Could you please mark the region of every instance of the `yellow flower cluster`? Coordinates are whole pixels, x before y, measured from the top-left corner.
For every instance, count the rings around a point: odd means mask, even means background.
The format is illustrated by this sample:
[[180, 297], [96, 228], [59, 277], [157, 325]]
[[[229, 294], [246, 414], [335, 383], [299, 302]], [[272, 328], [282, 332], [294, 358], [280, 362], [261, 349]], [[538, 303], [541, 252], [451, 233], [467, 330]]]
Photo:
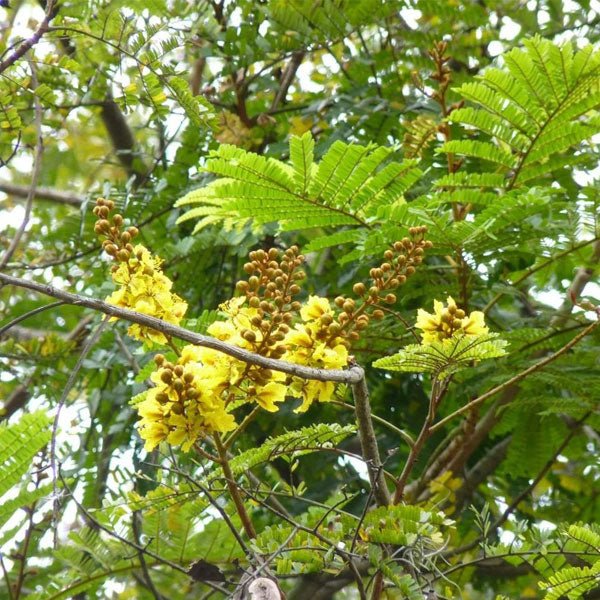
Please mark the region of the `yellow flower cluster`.
[[207, 368], [200, 360], [202, 349], [191, 345], [184, 347], [175, 365], [169, 362], [161, 355], [154, 357], [159, 368], [149, 377], [156, 386], [149, 390], [144, 400], [137, 405], [140, 420], [138, 426], [141, 437], [145, 440], [145, 449], [151, 452], [162, 440], [174, 445], [181, 445], [184, 451], [188, 451], [198, 438], [208, 433], [232, 431], [236, 426], [235, 419], [228, 411], [219, 394], [218, 381], [207, 377]]
[[[200, 347], [199, 354], [206, 370], [204, 378], [214, 385], [218, 382], [217, 388], [229, 395], [228, 402], [235, 400], [238, 394], [250, 401], [255, 401], [264, 409], [270, 412], [278, 411], [277, 403], [284, 402], [287, 388], [282, 382], [286, 379], [285, 373], [250, 365], [215, 350]], [[226, 321], [218, 321], [210, 325], [206, 332], [222, 341], [255, 352], [265, 344], [266, 340], [265, 332], [261, 329], [258, 309], [250, 306], [243, 306], [246, 298], [235, 298], [220, 307], [227, 316]]]
[[[107, 302], [118, 306], [156, 317], [174, 325], [179, 324], [187, 309], [187, 303], [171, 291], [172, 283], [170, 279], [164, 275], [161, 269], [161, 259], [152, 255], [148, 249], [139, 244], [133, 247], [126, 260], [121, 260], [119, 264], [113, 267], [112, 279], [120, 287], [107, 298]], [[135, 339], [149, 343], [165, 344], [168, 340], [162, 333], [138, 324], [132, 324], [128, 330], [128, 334]]]
[[[288, 349], [283, 359], [289, 362], [311, 367], [329, 369], [340, 369], [346, 366], [348, 362], [348, 350], [343, 338], [331, 333], [330, 326], [334, 319], [334, 313], [327, 298], [311, 296], [305, 305], [301, 308], [300, 313], [303, 323], [297, 325], [285, 336], [284, 343]], [[289, 389], [288, 394], [294, 397], [302, 398], [302, 404], [295, 412], [305, 412], [315, 400], [322, 402], [330, 401], [335, 390], [335, 383], [310, 380], [295, 379]]]
[[429, 313], [422, 309], [418, 309], [416, 327], [423, 331], [422, 341], [424, 345], [450, 338], [457, 333], [470, 336], [487, 335], [488, 329], [484, 321], [484, 314], [479, 311], [473, 311], [467, 316], [465, 312], [457, 306], [453, 298], [448, 296], [446, 308], [441, 301], [434, 300], [434, 314]]

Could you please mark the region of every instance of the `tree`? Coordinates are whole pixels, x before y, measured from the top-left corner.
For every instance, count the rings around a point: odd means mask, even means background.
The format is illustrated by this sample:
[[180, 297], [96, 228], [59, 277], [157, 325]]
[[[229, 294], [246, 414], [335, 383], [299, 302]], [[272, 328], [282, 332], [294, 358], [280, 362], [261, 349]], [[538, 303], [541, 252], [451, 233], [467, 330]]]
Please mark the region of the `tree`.
[[2, 363], [0, 445], [0, 598], [264, 598], [313, 599], [346, 598], [600, 598], [598, 326], [599, 197], [597, 179], [600, 89], [599, 8], [590, 2], [331, 0], [82, 2], [2, 2], [3, 39], [0, 67], [3, 253], [0, 258], [0, 359]]

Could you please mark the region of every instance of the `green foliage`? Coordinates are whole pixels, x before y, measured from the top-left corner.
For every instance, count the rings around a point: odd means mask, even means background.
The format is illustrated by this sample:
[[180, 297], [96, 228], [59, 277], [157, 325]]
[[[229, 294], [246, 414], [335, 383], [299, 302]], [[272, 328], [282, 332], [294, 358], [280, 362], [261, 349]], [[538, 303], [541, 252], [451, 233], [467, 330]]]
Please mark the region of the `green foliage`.
[[[248, 219], [260, 224], [277, 222], [283, 231], [323, 227], [338, 227], [344, 225], [367, 228], [376, 217], [380, 206], [393, 207], [404, 203], [403, 193], [416, 182], [421, 174], [414, 161], [392, 162], [388, 159], [392, 153], [389, 149], [373, 146], [366, 147], [335, 141], [317, 165], [313, 162], [314, 142], [309, 132], [300, 138], [292, 136], [290, 140], [290, 164], [257, 155], [229, 145], [222, 145], [207, 161], [205, 170], [220, 177], [205, 187], [192, 191], [178, 201], [177, 206], [200, 204], [180, 216], [178, 223], [200, 218], [193, 232], [198, 232], [207, 226], [222, 222], [228, 227], [243, 225]], [[335, 238], [336, 245], [354, 241], [353, 234], [345, 232]], [[327, 239], [315, 238], [313, 248], [321, 248], [328, 243]]]
[[395, 355], [379, 359], [373, 363], [375, 367], [393, 371], [408, 372], [428, 372], [439, 378], [443, 378], [462, 369], [472, 366], [479, 361], [504, 356], [505, 352], [506, 341], [498, 339], [498, 334], [492, 334], [472, 336], [455, 334], [452, 338], [436, 341], [429, 344], [414, 344], [406, 346]]
[[[56, 3], [50, 28], [35, 37], [45, 3], [15, 2], [0, 8], [0, 167], [0, 262], [20, 228], [29, 192], [35, 187], [28, 224], [2, 273], [101, 299], [110, 294], [106, 256], [100, 253], [91, 210], [96, 196], [112, 197], [127, 224], [140, 228], [139, 241], [164, 259], [164, 270], [189, 308], [181, 325], [202, 335], [218, 316], [218, 305], [234, 296], [249, 250], [298, 245], [306, 257], [306, 294], [357, 299], [353, 286], [410, 227], [427, 225], [426, 238], [434, 244], [412, 274], [352, 346], [352, 360], [366, 369], [375, 440], [391, 495], [404, 468], [410, 470], [401, 503], [378, 508], [371, 487], [374, 463], [363, 452], [348, 387], [339, 389], [336, 403], [317, 403], [300, 416], [286, 403], [278, 413], [252, 415], [228, 448], [234, 481], [227, 481], [210, 437], [185, 455], [164, 445], [147, 455], [134, 425], [137, 402], [145, 397], [154, 357], [125, 336], [122, 325], [111, 322], [80, 362], [98, 317], [78, 306], [52, 306], [44, 296], [5, 284], [0, 289], [0, 559], [0, 597], [174, 600], [208, 596], [226, 599], [251, 574], [274, 575], [288, 596], [299, 598], [308, 587], [354, 598], [361, 584], [370, 597], [380, 576], [387, 594], [407, 598], [583, 598], [600, 585], [600, 506], [598, 500], [598, 328], [539, 370], [530, 368], [559, 351], [596, 317], [600, 198], [597, 179], [600, 90], [599, 16], [591, 3], [440, 0], [284, 0], [220, 2], [111, 0]], [[492, 335], [417, 346], [411, 331], [416, 310], [451, 294], [465, 311], [482, 310]], [[433, 386], [444, 389], [434, 423], [497, 386], [503, 389], [487, 401], [430, 432], [423, 427]], [[258, 535], [251, 540], [238, 513], [240, 501]], [[51, 420], [61, 402], [59, 433], [51, 450]], [[35, 42], [23, 55], [14, 54], [27, 39]], [[530, 373], [516, 385], [507, 382], [528, 368]], [[168, 361], [176, 360], [174, 348], [163, 348]], [[494, 525], [517, 499], [509, 518]]]

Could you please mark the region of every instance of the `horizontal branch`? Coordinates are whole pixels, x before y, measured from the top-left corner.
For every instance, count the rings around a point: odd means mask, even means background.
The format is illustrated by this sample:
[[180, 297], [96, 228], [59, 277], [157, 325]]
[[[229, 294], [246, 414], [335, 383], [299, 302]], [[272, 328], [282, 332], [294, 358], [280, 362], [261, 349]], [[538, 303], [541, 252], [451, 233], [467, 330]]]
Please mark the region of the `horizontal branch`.
[[60, 300], [67, 304], [89, 308], [96, 311], [159, 331], [165, 335], [186, 341], [196, 345], [213, 349], [247, 363], [282, 372], [305, 379], [323, 381], [338, 382], [351, 384], [361, 381], [364, 377], [364, 370], [358, 366], [353, 366], [346, 370], [332, 370], [313, 368], [261, 356], [217, 339], [190, 331], [184, 328], [173, 325], [157, 318], [109, 304], [101, 300], [63, 291], [51, 286], [14, 277], [0, 273], [0, 282], [34, 291]]
[[[77, 195], [66, 192], [55, 190], [48, 188], [35, 188], [34, 193], [35, 198], [42, 200], [46, 200], [57, 203], [79, 207], [84, 202], [85, 198]], [[18, 185], [10, 183], [0, 182], [0, 192], [21, 198], [26, 198], [30, 190], [30, 186]]]

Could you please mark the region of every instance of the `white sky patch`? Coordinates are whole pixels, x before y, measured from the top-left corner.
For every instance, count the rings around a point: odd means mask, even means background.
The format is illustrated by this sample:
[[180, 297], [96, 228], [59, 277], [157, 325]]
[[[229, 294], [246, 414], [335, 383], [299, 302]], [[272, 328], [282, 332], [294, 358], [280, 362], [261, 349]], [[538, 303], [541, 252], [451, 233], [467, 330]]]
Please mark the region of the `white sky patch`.
[[345, 455], [338, 459], [338, 463], [342, 466], [349, 464], [355, 469], [361, 479], [369, 481], [368, 469], [366, 463], [361, 459], [350, 456]]

